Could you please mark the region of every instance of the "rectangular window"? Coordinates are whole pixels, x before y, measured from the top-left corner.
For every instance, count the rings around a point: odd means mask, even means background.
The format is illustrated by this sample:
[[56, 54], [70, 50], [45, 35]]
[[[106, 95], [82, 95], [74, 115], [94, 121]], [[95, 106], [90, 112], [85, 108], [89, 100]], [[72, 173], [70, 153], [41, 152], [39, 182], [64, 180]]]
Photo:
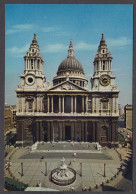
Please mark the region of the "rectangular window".
[[103, 110], [104, 110], [108, 109], [108, 102], [103, 102]]
[[88, 101], [88, 109], [91, 110], [92, 108], [92, 102], [90, 101]]
[[29, 104], [29, 110], [32, 110], [33, 106], [33, 102], [32, 101], [28, 102]]

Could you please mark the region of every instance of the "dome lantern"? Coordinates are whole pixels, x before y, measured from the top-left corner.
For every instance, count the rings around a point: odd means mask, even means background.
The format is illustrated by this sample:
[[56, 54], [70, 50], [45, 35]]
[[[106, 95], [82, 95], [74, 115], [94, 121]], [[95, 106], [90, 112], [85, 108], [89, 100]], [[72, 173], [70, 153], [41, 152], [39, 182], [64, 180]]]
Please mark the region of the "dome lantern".
[[72, 43], [72, 39], [70, 39], [70, 43], [68, 53], [68, 57], [74, 57], [74, 51]]

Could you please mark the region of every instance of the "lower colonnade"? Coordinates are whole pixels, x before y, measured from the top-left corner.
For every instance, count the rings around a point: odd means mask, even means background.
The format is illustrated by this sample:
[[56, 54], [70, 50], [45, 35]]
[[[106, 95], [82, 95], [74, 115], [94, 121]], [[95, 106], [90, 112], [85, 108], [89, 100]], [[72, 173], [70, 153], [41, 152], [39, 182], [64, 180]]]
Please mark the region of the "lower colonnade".
[[34, 123], [33, 130], [33, 138], [34, 142], [37, 141], [58, 141], [84, 141], [84, 142], [88, 141], [88, 128], [87, 121], [54, 121], [51, 120], [47, 121], [37, 121]]

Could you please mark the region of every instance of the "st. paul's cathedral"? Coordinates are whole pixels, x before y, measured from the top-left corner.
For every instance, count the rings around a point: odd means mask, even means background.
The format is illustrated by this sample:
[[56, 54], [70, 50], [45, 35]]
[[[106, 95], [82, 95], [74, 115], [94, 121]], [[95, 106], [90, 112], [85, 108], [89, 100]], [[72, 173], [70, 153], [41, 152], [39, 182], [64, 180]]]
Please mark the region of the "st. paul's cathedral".
[[93, 142], [98, 142], [103, 146], [111, 146], [109, 147], [117, 146], [118, 142], [118, 119], [119, 115], [118, 106], [118, 96], [119, 92], [116, 84], [115, 83], [115, 77], [112, 72], [112, 56], [107, 47], [103, 33], [101, 38], [97, 53], [94, 59], [94, 73], [90, 80], [91, 82], [91, 89], [87, 89], [88, 81], [84, 72], [83, 67], [79, 61], [75, 58], [73, 46], [71, 40], [68, 50], [67, 58], [62, 61], [59, 66], [56, 75], [53, 79], [53, 86], [48, 85], [46, 88], [46, 79], [43, 70], [44, 61], [40, 53], [39, 47], [35, 33], [34, 37], [28, 51], [24, 57], [25, 65], [23, 74], [20, 77], [20, 82], [16, 91], [17, 97], [17, 111], [16, 115], [17, 127], [17, 144], [30, 145], [38, 141], [50, 142], [57, 141], [70, 141]]

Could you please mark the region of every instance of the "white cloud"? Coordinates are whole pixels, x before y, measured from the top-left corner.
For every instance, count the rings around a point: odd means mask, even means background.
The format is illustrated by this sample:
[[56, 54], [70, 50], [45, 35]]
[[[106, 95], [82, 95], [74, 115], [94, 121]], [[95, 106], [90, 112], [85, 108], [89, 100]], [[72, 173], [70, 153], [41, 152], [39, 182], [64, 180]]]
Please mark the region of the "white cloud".
[[47, 32], [52, 32], [60, 30], [61, 29], [57, 26], [48, 26], [50, 27], [45, 27], [41, 30], [44, 32], [49, 33]]
[[29, 48], [29, 44], [27, 44], [23, 47], [21, 48], [15, 47], [17, 46], [7, 49], [8, 51], [14, 54], [21, 53], [25, 53]]
[[52, 53], [56, 53], [67, 49], [67, 46], [66, 46], [62, 44], [61, 44], [57, 43], [59, 44], [55, 44], [47, 45], [48, 46], [44, 49], [42, 50], [47, 53], [47, 52]]
[[[47, 53], [48, 52], [52, 53], [56, 53], [64, 50], [68, 50], [68, 44], [67, 46], [63, 44], [58, 43], [56, 44], [46, 45], [48, 46], [44, 49], [42, 49], [43, 51]], [[84, 42], [79, 42], [78, 44], [73, 46], [75, 50], [97, 50], [97, 45], [89, 44], [88, 44]]]
[[33, 28], [33, 24], [21, 24], [19, 25], [15, 25], [11, 28], [13, 29], [9, 29], [6, 31], [6, 35], [13, 34], [17, 32], [20, 32], [32, 29]]
[[106, 43], [107, 41], [107, 44], [111, 46], [112, 47], [121, 47], [125, 46], [130, 45], [132, 44], [132, 40], [126, 37], [120, 37], [122, 38], [112, 39], [113, 38], [107, 39]]
[[73, 47], [77, 50], [97, 50], [98, 45], [90, 44], [83, 42], [79, 42], [78, 44]]

